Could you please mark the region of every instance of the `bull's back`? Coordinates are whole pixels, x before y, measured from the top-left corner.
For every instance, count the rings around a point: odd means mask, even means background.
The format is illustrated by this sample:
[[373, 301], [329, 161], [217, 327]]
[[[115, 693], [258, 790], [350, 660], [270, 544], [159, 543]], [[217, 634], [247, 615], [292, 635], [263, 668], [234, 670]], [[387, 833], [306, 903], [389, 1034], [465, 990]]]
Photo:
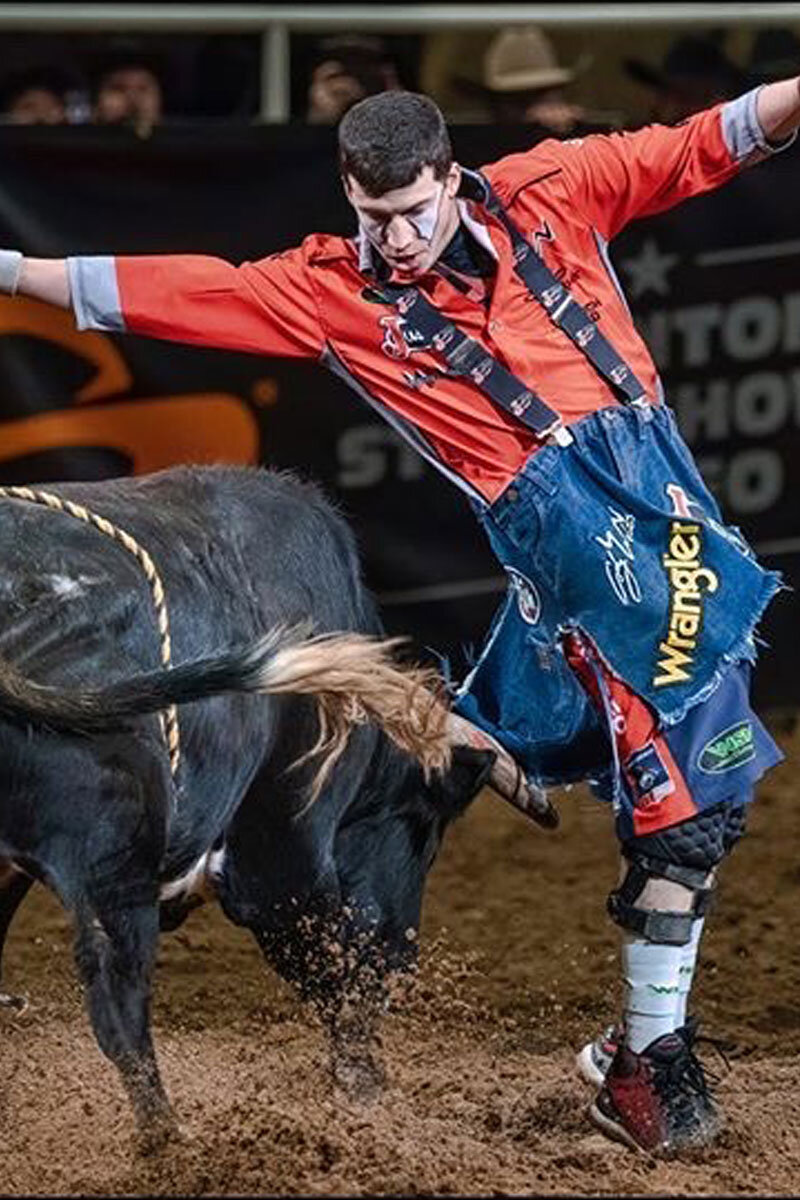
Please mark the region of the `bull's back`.
[[[319, 629], [377, 629], [373, 608], [362, 590], [354, 541], [347, 526], [317, 488], [286, 473], [248, 468], [175, 468], [154, 475], [99, 482], [46, 485], [44, 490], [83, 506], [132, 537], [153, 562], [163, 585], [175, 664], [210, 655], [251, 640], [274, 625], [310, 617]], [[0, 500], [0, 543], [3, 547], [3, 585], [0, 591], [0, 652], [38, 677], [55, 683], [93, 681], [99, 668], [114, 678], [159, 664], [159, 642], [152, 586], [143, 564], [116, 539], [74, 517], [23, 501]]]

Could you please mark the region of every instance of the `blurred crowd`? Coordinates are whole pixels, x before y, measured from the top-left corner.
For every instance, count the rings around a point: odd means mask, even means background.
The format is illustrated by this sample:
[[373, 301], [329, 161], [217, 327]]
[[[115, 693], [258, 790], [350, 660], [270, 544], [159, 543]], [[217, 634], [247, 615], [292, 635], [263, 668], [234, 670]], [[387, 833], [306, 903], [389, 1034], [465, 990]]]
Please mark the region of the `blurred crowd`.
[[[334, 126], [350, 106], [366, 96], [402, 87], [425, 91], [436, 99], [451, 122], [528, 125], [533, 139], [635, 127], [647, 121], [674, 122], [714, 102], [736, 96], [751, 86], [800, 71], [800, 38], [791, 26], [750, 30], [717, 29], [657, 37], [648, 29], [613, 32], [615, 55], [609, 53], [608, 32], [584, 30], [579, 42], [528, 24], [486, 32], [445, 30], [426, 36], [346, 34], [291, 39], [292, 122]], [[0, 120], [11, 125], [128, 125], [143, 137], [165, 122], [222, 120], [251, 124], [259, 120], [261, 62], [257, 38], [95, 39], [88, 51], [71, 42], [49, 43], [44, 57], [33, 41], [0, 37], [1, 61], [18, 64], [0, 74]]]

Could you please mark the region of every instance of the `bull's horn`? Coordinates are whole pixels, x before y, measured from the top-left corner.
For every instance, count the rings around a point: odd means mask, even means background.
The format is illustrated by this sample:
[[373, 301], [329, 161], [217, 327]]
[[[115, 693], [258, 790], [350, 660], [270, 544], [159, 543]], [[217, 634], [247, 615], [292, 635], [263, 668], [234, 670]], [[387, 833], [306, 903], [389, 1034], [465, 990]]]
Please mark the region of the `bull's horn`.
[[490, 750], [497, 755], [490, 776], [489, 784], [498, 795], [541, 826], [552, 829], [559, 825], [560, 818], [557, 810], [551, 803], [545, 791], [528, 782], [516, 761], [493, 737], [458, 714], [451, 712], [448, 718], [448, 733], [454, 745], [467, 745], [477, 749]]

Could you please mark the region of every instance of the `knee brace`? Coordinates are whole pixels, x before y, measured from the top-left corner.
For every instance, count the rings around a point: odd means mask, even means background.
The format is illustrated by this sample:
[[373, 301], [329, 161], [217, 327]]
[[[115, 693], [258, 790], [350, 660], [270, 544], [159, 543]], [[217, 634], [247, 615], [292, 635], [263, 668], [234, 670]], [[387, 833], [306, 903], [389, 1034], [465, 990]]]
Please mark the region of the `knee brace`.
[[715, 868], [743, 835], [745, 822], [745, 806], [739, 802], [728, 801], [657, 833], [630, 839], [621, 845], [628, 871], [619, 886], [609, 895], [607, 905], [609, 915], [618, 925], [650, 941], [670, 945], [687, 945], [691, 938], [693, 922], [706, 914], [710, 903]]

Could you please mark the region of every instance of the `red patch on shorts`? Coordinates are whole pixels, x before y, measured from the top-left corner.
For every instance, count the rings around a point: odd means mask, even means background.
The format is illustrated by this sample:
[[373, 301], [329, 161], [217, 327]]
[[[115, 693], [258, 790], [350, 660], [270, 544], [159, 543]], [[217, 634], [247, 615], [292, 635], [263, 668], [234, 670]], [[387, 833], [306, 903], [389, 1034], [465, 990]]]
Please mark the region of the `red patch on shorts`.
[[646, 797], [634, 804], [632, 809], [634, 834], [638, 836], [654, 832], [693, 817], [699, 809], [692, 798], [685, 780], [664, 737], [658, 732], [656, 720], [650, 706], [610, 670], [585, 634], [574, 631], [567, 634], [563, 641], [564, 652], [568, 663], [593, 701], [601, 717], [605, 717], [605, 708], [598, 683], [597, 673], [602, 677], [612, 714], [613, 733], [619, 759], [632, 794], [636, 794], [634, 782], [624, 770], [624, 764], [635, 754], [649, 745], [654, 747], [672, 785], [670, 794], [648, 801]]

